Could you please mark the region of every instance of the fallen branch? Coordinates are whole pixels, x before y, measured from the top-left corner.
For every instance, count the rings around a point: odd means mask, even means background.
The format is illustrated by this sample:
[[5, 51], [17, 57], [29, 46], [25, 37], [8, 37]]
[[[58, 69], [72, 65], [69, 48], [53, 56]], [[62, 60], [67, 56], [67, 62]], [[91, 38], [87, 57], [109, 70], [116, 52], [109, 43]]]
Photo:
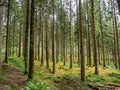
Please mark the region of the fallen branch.
[[95, 85], [89, 84], [88, 85], [89, 87], [96, 90], [101, 90], [101, 88]]
[[109, 84], [105, 84], [105, 85], [117, 87], [120, 87], [120, 84], [108, 83]]
[[88, 84], [89, 87], [96, 90], [102, 90], [104, 88], [111, 90], [115, 89], [115, 86], [111, 86], [107, 84], [105, 85], [98, 85]]

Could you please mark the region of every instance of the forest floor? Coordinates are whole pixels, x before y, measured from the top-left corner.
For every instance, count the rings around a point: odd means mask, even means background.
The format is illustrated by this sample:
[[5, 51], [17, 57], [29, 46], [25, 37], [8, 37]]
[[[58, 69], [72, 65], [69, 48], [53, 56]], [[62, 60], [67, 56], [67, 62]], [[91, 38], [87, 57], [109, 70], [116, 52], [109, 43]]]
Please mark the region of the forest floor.
[[[84, 83], [80, 81], [80, 68], [75, 64], [73, 65], [73, 69], [69, 69], [69, 63], [65, 66], [64, 67], [62, 62], [61, 64], [61, 62], [56, 65], [56, 74], [52, 74], [52, 63], [50, 63], [50, 70], [46, 69], [45, 64], [44, 66], [40, 66], [40, 62], [36, 60], [35, 59], [34, 76], [34, 80], [38, 82], [39, 83], [44, 82], [45, 84], [46, 82], [48, 87], [52, 88], [52, 90], [100, 90], [120, 90], [119, 85], [120, 85], [120, 70], [115, 69], [113, 65], [112, 67], [112, 63], [111, 65], [104, 68], [101, 66], [99, 66], [99, 75], [95, 75], [94, 72], [94, 67], [86, 67], [86, 82]], [[23, 59], [19, 58], [17, 58], [11, 57], [9, 60], [9, 65], [3, 64], [3, 73], [4, 74], [0, 75], [0, 90], [21, 90], [19, 89], [28, 86], [28, 84], [26, 81], [26, 75], [25, 77], [23, 73], [24, 69], [24, 64]], [[118, 85], [118, 88], [116, 85], [114, 88], [110, 85], [106, 85], [108, 84], [113, 84]], [[100, 89], [92, 89], [97, 87], [98, 88]], [[92, 85], [92, 86], [92, 88], [91, 87], [91, 86], [88, 85]], [[23, 88], [22, 90], [24, 90]], [[30, 90], [32, 90], [31, 88]]]
[[26, 79], [27, 79], [25, 75], [18, 69], [17, 68], [10, 65], [4, 64], [3, 63], [3, 68], [2, 75], [0, 77], [0, 90], [11, 90], [11, 88], [16, 88], [16, 90], [18, 90], [26, 85]]

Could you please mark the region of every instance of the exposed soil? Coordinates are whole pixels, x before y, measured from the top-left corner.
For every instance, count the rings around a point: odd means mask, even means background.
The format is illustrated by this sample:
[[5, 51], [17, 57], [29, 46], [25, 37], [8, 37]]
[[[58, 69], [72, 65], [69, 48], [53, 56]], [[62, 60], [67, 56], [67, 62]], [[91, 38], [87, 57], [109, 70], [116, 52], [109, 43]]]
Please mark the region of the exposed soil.
[[85, 86], [85, 84], [80, 82], [80, 81], [67, 75], [68, 76], [66, 76], [63, 78], [62, 79], [60, 82], [56, 82], [59, 84], [54, 85], [60, 90], [92, 90], [87, 86]]
[[8, 80], [0, 80], [0, 90], [8, 90], [10, 89], [6, 87], [9, 86], [12, 88], [15, 88], [16, 90], [20, 90], [20, 88], [24, 87], [26, 85], [26, 81], [27, 77], [18, 69], [15, 67], [5, 64], [3, 64], [3, 76], [4, 74], [7, 79]]

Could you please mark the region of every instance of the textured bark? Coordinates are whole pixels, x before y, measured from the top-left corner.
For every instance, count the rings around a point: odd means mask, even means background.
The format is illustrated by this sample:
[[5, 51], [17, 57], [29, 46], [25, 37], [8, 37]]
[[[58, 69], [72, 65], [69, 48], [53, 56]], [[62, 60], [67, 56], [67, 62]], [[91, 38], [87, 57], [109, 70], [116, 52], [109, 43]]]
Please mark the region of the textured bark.
[[30, 27], [30, 50], [29, 63], [29, 71], [28, 78], [31, 79], [33, 78], [34, 70], [34, 13], [35, 11], [34, 12], [35, 8], [34, 2], [35, 4], [34, 0], [31, 0], [31, 12], [30, 13], [31, 17], [29, 18], [31, 18]]
[[43, 14], [44, 12], [43, 5], [42, 3], [42, 8], [41, 13], [42, 11], [41, 16], [41, 65], [44, 65], [44, 20], [43, 17], [44, 19]]
[[36, 8], [35, 15], [35, 26], [34, 24], [35, 31], [34, 36], [35, 34], [34, 38], [35, 42], [34, 46], [35, 44], [34, 49], [35, 49], [34, 52], [35, 52], [34, 55], [34, 59], [37, 60], [39, 59], [37, 58], [38, 52], [38, 31], [39, 33], [38, 28], [38, 17], [37, 13], [38, 15], [38, 10]]
[[58, 34], [59, 36], [58, 32], [59, 34], [58, 29], [59, 31], [58, 27], [58, 23], [56, 23], [56, 42], [57, 40], [56, 45], [56, 63], [60, 62], [59, 61], [59, 39]]
[[9, 34], [10, 30], [9, 32], [10, 28], [9, 30], [10, 17], [10, 12], [11, 4], [11, 0], [8, 0], [8, 4], [7, 17], [7, 24], [6, 37], [6, 44], [5, 57], [5, 61], [3, 62], [8, 63], [9, 50], [9, 37], [10, 35]]
[[105, 57], [104, 48], [104, 35], [103, 30], [102, 19], [102, 15], [101, 6], [100, 2], [101, 4], [100, 0], [99, 1], [99, 5], [100, 17], [100, 27], [102, 40], [102, 51], [103, 59], [102, 57], [103, 61], [103, 67], [106, 67]]
[[41, 21], [42, 17], [42, 15], [41, 17], [42, 13], [40, 9], [39, 15], [40, 17], [39, 16], [40, 21], [39, 26], [40, 24], [38, 31], [38, 59], [40, 62], [40, 53], [41, 49], [40, 51], [41, 45], [41, 33], [42, 27], [41, 29], [42, 23], [41, 24], [42, 19]]
[[91, 9], [92, 23], [92, 29], [93, 43], [93, 55], [95, 68], [95, 74], [98, 74], [98, 65], [97, 54], [97, 50], [96, 37], [96, 33], [95, 26], [95, 22], [94, 18], [95, 20], [94, 11], [94, 0], [91, 0]]
[[[14, 39], [15, 35], [15, 28], [14, 28], [11, 30], [13, 31], [12, 38], [12, 53], [13, 57], [15, 53], [15, 37]], [[15, 18], [14, 16], [13, 25], [15, 27]]]
[[19, 35], [19, 44], [18, 53], [18, 57], [21, 57], [21, 45], [22, 39], [22, 35], [21, 28], [22, 30], [21, 25], [20, 23]]
[[24, 45], [24, 59], [25, 69], [24, 74], [27, 74], [28, 72], [28, 37], [29, 33], [28, 35], [29, 31], [29, 15], [30, 17], [29, 12], [30, 6], [29, 8], [30, 2], [30, 0], [27, 0], [26, 3], [27, 4], [26, 7], [27, 5], [26, 10], [26, 27], [25, 32], [25, 36], [24, 40], [25, 38], [24, 42], [25, 40]]
[[100, 47], [100, 41], [98, 37], [97, 42], [97, 46], [98, 58], [98, 64], [102, 65], [101, 64], [101, 60], [100, 56], [101, 58]]
[[[41, 30], [42, 34], [41, 35], [41, 50], [42, 48], [41, 53], [41, 65], [45, 64], [44, 63], [44, 27], [43, 29], [44, 25], [44, 20], [42, 19], [41, 23], [42, 21], [41, 25], [42, 23], [41, 28], [42, 26]], [[42, 13], [44, 12], [43, 10]], [[42, 16], [42, 18], [43, 18], [43, 17]]]
[[73, 49], [72, 42], [72, 4], [71, 6], [72, 1], [70, 0], [70, 24], [69, 28], [70, 32], [70, 69], [72, 69], [73, 65], [73, 50], [72, 47]]
[[113, 0], [111, 0], [112, 13], [112, 19], [113, 29], [114, 41], [114, 57], [115, 61], [114, 59], [115, 65], [115, 67], [118, 68], [118, 64], [117, 53], [117, 49], [116, 38], [116, 34], [115, 25], [115, 21], [114, 17], [115, 19], [114, 10], [114, 6], [113, 2], [114, 4]]
[[63, 41], [63, 58], [64, 64], [62, 65], [66, 65], [66, 31], [65, 33], [66, 27], [66, 19], [65, 18], [66, 16], [64, 12], [64, 23], [63, 36], [64, 40]]
[[2, 65], [2, 24], [3, 14], [3, 10], [4, 6], [2, 5], [4, 0], [0, 2], [0, 71], [1, 73]]
[[80, 66], [80, 43], [79, 30], [79, 2], [80, 1], [76, 0], [77, 12], [77, 32], [78, 32], [77, 36], [78, 40], [77, 38], [78, 48], [78, 66]]
[[46, 12], [45, 21], [45, 26], [46, 38], [46, 42], [45, 40], [46, 44], [46, 68], [49, 68], [49, 53], [48, 40], [48, 19], [47, 21], [48, 17], [48, 2], [49, 1], [45, 0], [45, 14]]
[[90, 31], [90, 27], [89, 20], [90, 22], [89, 17], [89, 5], [87, 0], [86, 4], [87, 2], [87, 37], [88, 41], [87, 39], [88, 43], [87, 45], [89, 46], [87, 46], [88, 50], [88, 66], [92, 66], [91, 59], [91, 41], [90, 43], [91, 39], [90, 37], [91, 37], [90, 33], [91, 35]]
[[55, 15], [54, 17], [55, 9], [55, 0], [53, 0], [53, 19], [52, 32], [52, 55], [53, 67], [53, 74], [55, 74], [55, 68], [56, 70], [55, 63], [55, 27], [54, 29], [55, 25]]
[[80, 34], [79, 32], [80, 36], [79, 34], [80, 38], [80, 45], [81, 59], [81, 80], [84, 81], [85, 81], [85, 63], [84, 50], [84, 38], [83, 34], [82, 21], [82, 7], [81, 0], [79, 0], [79, 22], [80, 20], [79, 24], [79, 28], [80, 32], [79, 30]]
[[115, 32], [116, 36], [116, 42], [117, 54], [117, 58], [119, 70], [120, 68], [120, 58], [119, 45], [119, 41], [118, 30], [117, 21], [117, 17], [115, 11], [115, 6], [114, 9], [114, 15], [115, 19], [114, 17], [115, 21], [115, 26], [116, 34]]

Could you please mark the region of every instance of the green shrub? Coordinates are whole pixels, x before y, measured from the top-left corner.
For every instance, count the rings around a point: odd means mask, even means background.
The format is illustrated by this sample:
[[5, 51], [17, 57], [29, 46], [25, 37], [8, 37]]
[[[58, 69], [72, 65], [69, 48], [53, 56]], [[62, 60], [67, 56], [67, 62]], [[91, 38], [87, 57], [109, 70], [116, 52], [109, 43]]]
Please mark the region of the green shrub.
[[35, 80], [31, 80], [33, 81], [29, 81], [26, 87], [21, 89], [22, 90], [54, 90], [52, 88], [48, 87], [46, 83], [42, 82], [40, 83]]
[[24, 69], [24, 63], [23, 58], [11, 57], [13, 56], [9, 57], [9, 60], [10, 64], [11, 64], [17, 67], [21, 70], [23, 71]]
[[0, 74], [0, 80], [7, 80], [7, 76], [6, 78], [3, 74]]

